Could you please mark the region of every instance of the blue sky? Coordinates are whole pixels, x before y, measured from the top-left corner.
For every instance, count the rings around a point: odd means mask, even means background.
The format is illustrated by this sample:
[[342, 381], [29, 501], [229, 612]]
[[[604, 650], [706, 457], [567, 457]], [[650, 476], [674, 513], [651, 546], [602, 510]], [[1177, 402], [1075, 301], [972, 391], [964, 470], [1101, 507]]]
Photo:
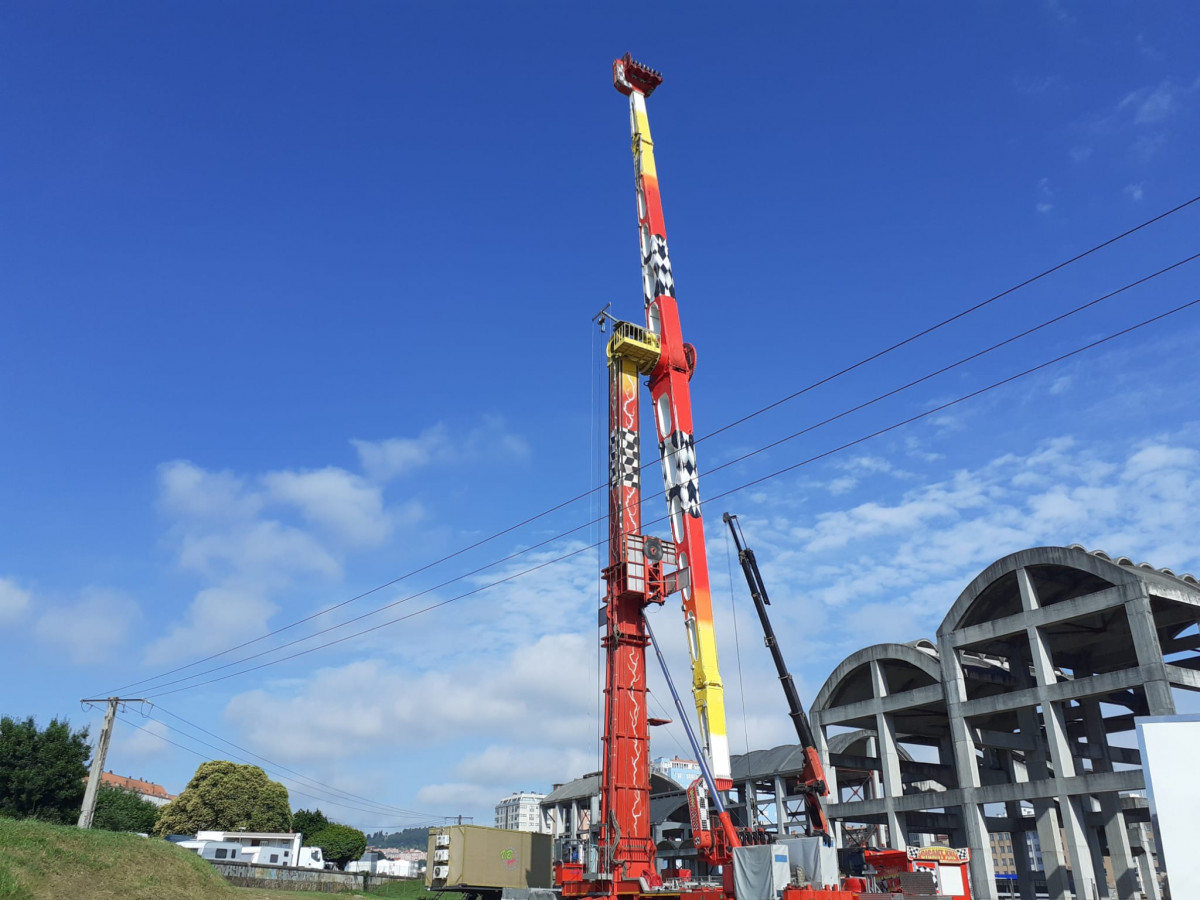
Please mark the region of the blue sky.
[[[246, 756], [217, 737], [355, 797], [288, 780], [295, 803], [372, 830], [466, 814], [488, 823], [495, 800], [597, 768], [596, 494], [460, 554], [463, 549], [600, 484], [604, 348], [590, 318], [608, 302], [622, 319], [642, 317], [626, 102], [610, 87], [610, 60], [628, 50], [666, 75], [649, 105], [685, 338], [699, 349], [692, 391], [699, 438], [1192, 198], [1200, 123], [1200, 11], [1186, 3], [771, 4], [735, 11], [721, 5], [373, 3], [13, 3], [0, 10], [0, 347], [0, 712], [99, 724], [77, 701], [117, 690], [160, 704], [117, 725], [109, 767], [181, 790], [201, 758]], [[994, 559], [1031, 545], [1075, 542], [1182, 571], [1200, 571], [1192, 511], [1200, 495], [1198, 307], [881, 436], [741, 490], [736, 489], [1200, 297], [1194, 262], [855, 414], [727, 466], [731, 461], [1200, 251], [1200, 202], [867, 366], [698, 444], [733, 751], [788, 741], [790, 727], [720, 526], [721, 511], [737, 512], [764, 568], [784, 649], [809, 700], [838, 661], [866, 643], [931, 636], [962, 587]], [[452, 555], [451, 559], [235, 653], [151, 682], [162, 673], [262, 636]], [[255, 672], [205, 682], [450, 599], [432, 611]], [[402, 600], [375, 617], [247, 663], [167, 685]], [[688, 681], [677, 610], [653, 612], [680, 684]], [[656, 732], [655, 754], [684, 754], [681, 729]]]

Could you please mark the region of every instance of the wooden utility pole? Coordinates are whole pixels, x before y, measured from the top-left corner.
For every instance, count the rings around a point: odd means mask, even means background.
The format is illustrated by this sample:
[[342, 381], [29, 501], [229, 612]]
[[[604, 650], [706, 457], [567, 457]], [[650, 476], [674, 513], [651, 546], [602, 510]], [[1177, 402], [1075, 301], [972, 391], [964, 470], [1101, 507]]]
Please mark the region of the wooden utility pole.
[[107, 703], [107, 710], [93, 757], [80, 815], [77, 827], [88, 829], [92, 825], [99, 788], [118, 704], [133, 702], [145, 702], [140, 698], [123, 698], [111, 697], [106, 699], [84, 699], [80, 703]]

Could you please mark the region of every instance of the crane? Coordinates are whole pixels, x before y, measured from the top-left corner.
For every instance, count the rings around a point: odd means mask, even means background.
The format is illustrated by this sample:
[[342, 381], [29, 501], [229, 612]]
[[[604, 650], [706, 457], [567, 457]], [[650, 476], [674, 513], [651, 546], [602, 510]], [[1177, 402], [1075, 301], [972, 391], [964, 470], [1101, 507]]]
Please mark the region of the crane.
[[820, 836], [827, 845], [832, 843], [832, 834], [821, 800], [828, 792], [823, 766], [818, 753], [812, 728], [801, 702], [793, 680], [784, 660], [766, 609], [770, 602], [753, 550], [745, 546], [737, 516], [726, 512], [722, 520], [729, 526], [748, 587], [763, 629], [765, 643], [771, 654], [784, 692], [789, 712], [805, 757], [805, 764], [800, 776], [800, 792], [804, 798], [809, 833]]
[[[662, 723], [647, 716], [646, 650], [653, 640], [644, 610], [679, 594], [692, 668], [692, 687], [700, 733], [695, 745], [704, 774], [687, 789], [697, 853], [711, 866], [723, 866], [722, 880], [693, 885], [672, 895], [686, 900], [731, 900], [734, 896], [734, 851], [742, 844], [720, 794], [733, 786], [723, 693], [718, 664], [695, 449], [689, 382], [696, 365], [695, 347], [683, 341], [645, 100], [662, 82], [661, 74], [626, 55], [613, 62], [613, 84], [629, 101], [645, 319], [645, 326], [599, 314], [602, 329], [611, 319], [612, 335], [607, 346], [609, 385], [608, 424], [609, 467], [608, 558], [602, 573], [606, 588], [601, 620], [606, 663], [604, 730], [596, 859], [560, 881], [563, 898], [640, 898], [668, 894], [658, 873], [650, 817], [649, 725]], [[649, 388], [672, 539], [642, 533], [641, 432], [639, 382], [644, 377]], [[802, 895], [813, 900], [849, 900], [851, 895], [835, 891]]]

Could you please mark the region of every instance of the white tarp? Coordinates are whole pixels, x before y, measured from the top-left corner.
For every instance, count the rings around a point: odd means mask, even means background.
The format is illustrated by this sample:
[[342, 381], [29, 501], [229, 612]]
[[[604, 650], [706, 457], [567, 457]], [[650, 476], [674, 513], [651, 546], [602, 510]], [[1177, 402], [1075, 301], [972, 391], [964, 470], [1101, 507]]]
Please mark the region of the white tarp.
[[1200, 855], [1195, 851], [1200, 842], [1200, 779], [1196, 778], [1197, 753], [1200, 746], [1200, 715], [1139, 717], [1135, 720], [1158, 845], [1160, 862], [1165, 865], [1172, 896], [1180, 898], [1200, 897]]
[[778, 900], [789, 883], [789, 856], [787, 848], [779, 844], [739, 846], [733, 850], [735, 900]]
[[831, 846], [826, 846], [819, 837], [784, 838], [779, 842], [787, 847], [792, 874], [792, 881], [798, 885], [812, 884], [816, 889], [826, 885], [837, 886], [840, 882], [836, 849]]

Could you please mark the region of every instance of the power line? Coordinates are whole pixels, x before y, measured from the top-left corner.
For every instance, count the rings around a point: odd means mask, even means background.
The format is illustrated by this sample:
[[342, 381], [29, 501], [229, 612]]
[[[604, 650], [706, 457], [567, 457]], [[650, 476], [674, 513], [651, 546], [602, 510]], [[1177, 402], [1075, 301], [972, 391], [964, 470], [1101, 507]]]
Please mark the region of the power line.
[[[787, 396], [723, 426], [697, 439], [696, 443], [713, 437], [853, 371], [1044, 278], [1200, 201], [1198, 195], [1021, 282], [809, 385]], [[115, 693], [152, 682], [200, 665], [280, 634], [444, 563], [534, 522], [604, 489], [606, 485], [600, 485], [570, 498], [464, 547], [369, 590], [327, 607], [279, 628], [221, 651], [151, 677], [132, 682], [108, 693]]]
[[593, 494], [599, 488], [594, 488], [561, 502], [517, 523], [509, 526], [489, 536], [393, 579], [345, 600], [341, 601], [265, 634], [192, 662], [148, 678], [133, 682], [111, 693], [122, 691], [132, 686], [144, 684], [199, 665], [279, 634], [371, 595], [464, 554]]
[[1187, 309], [1200, 303], [1200, 297], [1158, 315], [1097, 340], [984, 387], [851, 441], [726, 491], [710, 498], [709, 502], [725, 497], [862, 443], [947, 409], [1070, 358]]
[[710, 438], [743, 423], [776, 407], [809, 392], [934, 332], [1050, 275], [1200, 201], [1200, 194], [1182, 203], [1027, 279], [916, 333], [776, 401], [713, 431], [700, 440]]
[[1199, 252], [1076, 307], [1017, 334], [998, 342], [900, 386], [810, 425], [798, 431], [707, 470], [710, 475], [862, 410], [1001, 348], [1088, 309], [1098, 304], [1199, 258]]
[[[1198, 298], [1101, 338], [952, 400], [790, 465], [717, 494], [705, 501], [709, 503], [820, 460], [937, 413], [1097, 347], [1190, 308], [1200, 302]], [[487, 584], [396, 618], [319, 645], [245, 669], [172, 690], [147, 693], [150, 698], [172, 694], [200, 687], [251, 672], [347, 641], [414, 617], [519, 578], [597, 547], [600, 542], [579, 548]], [[646, 523], [654, 524], [667, 520], [665, 515]], [[201, 677], [205, 672], [191, 677]]]
[[[401, 808], [388, 804], [384, 804], [319, 781], [241, 746], [208, 730], [157, 704], [149, 704], [155, 709], [217, 740], [266, 763], [281, 771], [289, 773], [294, 777], [310, 783], [315, 786], [345, 797], [381, 807], [386, 812], [402, 816], [411, 816], [419, 818], [436, 818], [433, 814]], [[155, 721], [162, 721], [148, 716]]]
[[[216, 761], [215, 758], [179, 743], [140, 725], [123, 715], [118, 714], [118, 718], [127, 724], [162, 741], [199, 757], [207, 761]], [[289, 796], [293, 794], [307, 798], [316, 802], [330, 804], [344, 808], [376, 815], [387, 810], [365, 808], [326, 797], [316, 796], [289, 786]], [[186, 735], [189, 739], [218, 752], [223, 752], [220, 748], [199, 739], [191, 735]], [[279, 776], [285, 780], [293, 780], [283, 776]], [[153, 721], [161, 721], [148, 716]]]
[[[706, 474], [710, 475], [880, 402], [1070, 317], [1199, 258], [1198, 252], [1036, 325], [894, 389], [888, 391], [782, 438], [707, 470]], [[519, 557], [603, 521], [605, 516], [601, 515], [584, 524], [558, 534], [423, 590], [304, 636], [222, 665], [156, 685], [151, 689], [158, 690], [186, 682], [203, 675], [231, 668], [305, 642], [363, 620]], [[643, 495], [642, 502], [647, 504], [653, 497]]]

